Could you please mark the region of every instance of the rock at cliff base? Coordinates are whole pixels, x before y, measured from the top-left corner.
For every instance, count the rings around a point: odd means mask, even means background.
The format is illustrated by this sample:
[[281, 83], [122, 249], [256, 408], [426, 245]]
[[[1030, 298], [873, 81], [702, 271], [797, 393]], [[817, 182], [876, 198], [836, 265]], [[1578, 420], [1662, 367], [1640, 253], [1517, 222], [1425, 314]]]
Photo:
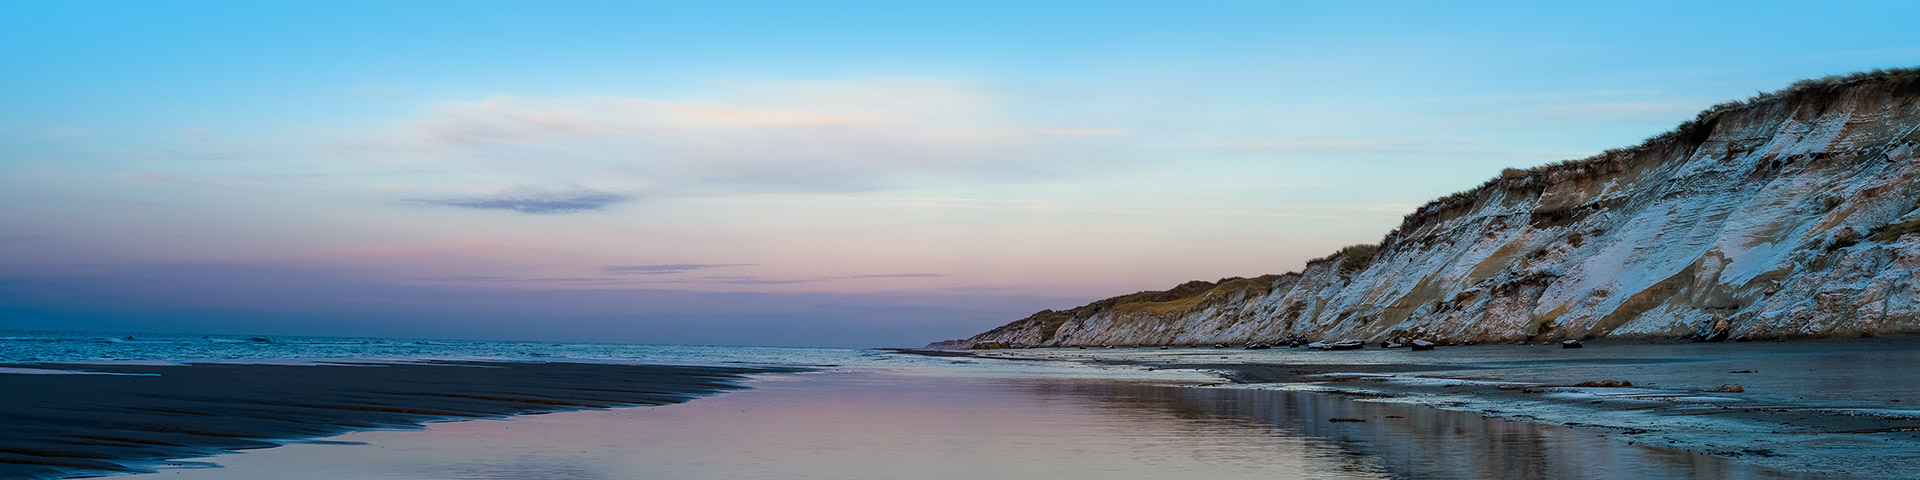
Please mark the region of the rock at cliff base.
[[1356, 350], [1364, 348], [1364, 342], [1356, 339], [1345, 339], [1328, 345], [1328, 350]]
[[1616, 388], [1632, 387], [1633, 383], [1629, 381], [1619, 380], [1609, 380], [1585, 381], [1577, 383], [1571, 386], [1578, 387]]

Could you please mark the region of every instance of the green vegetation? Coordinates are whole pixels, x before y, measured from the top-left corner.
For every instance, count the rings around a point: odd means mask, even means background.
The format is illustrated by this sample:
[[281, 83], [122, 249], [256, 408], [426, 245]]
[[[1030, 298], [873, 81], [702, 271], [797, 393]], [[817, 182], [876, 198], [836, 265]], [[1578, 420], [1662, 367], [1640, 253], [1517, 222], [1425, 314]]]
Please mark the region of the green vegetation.
[[1267, 294], [1281, 275], [1265, 275], [1253, 278], [1229, 277], [1216, 282], [1190, 281], [1165, 291], [1144, 291], [1108, 298], [1066, 311], [1043, 311], [1030, 316], [1027, 321], [1039, 324], [1043, 338], [1051, 338], [1060, 326], [1073, 319], [1090, 317], [1098, 313], [1112, 311], [1122, 315], [1140, 313], [1163, 315], [1177, 313], [1198, 307], [1206, 298], [1222, 298], [1244, 292], [1259, 294]]
[[1341, 263], [1338, 271], [1339, 275], [1347, 275], [1364, 269], [1371, 265], [1380, 250], [1380, 245], [1374, 244], [1357, 244], [1344, 247], [1331, 255], [1307, 261], [1309, 265], [1339, 260]]
[[1111, 301], [1110, 307], [1117, 314], [1127, 315], [1144, 313], [1157, 316], [1185, 312], [1199, 307], [1201, 302], [1208, 298], [1221, 298], [1244, 291], [1255, 291], [1264, 294], [1278, 275], [1265, 275], [1252, 279], [1233, 277], [1222, 279], [1217, 282], [1191, 281], [1166, 291], [1144, 292], [1108, 299], [1095, 304]]
[[1870, 82], [1905, 94], [1920, 93], [1920, 67], [1893, 69], [1883, 69], [1797, 81], [1786, 88], [1773, 92], [1761, 92], [1750, 98], [1722, 103], [1709, 108], [1672, 130], [1652, 136], [1636, 146], [1610, 149], [1584, 159], [1570, 159], [1529, 168], [1506, 168], [1498, 176], [1477, 187], [1451, 194], [1431, 202], [1405, 216], [1401, 226], [1395, 232], [1411, 232], [1431, 219], [1444, 217], [1447, 213], [1468, 208], [1493, 189], [1505, 188], [1511, 190], [1544, 188], [1549, 178], [1557, 173], [1565, 172], [1563, 178], [1592, 178], [1604, 174], [1624, 170], [1636, 164], [1644, 154], [1657, 152], [1672, 146], [1703, 143], [1722, 116], [1730, 112], [1778, 102], [1806, 99], [1823, 104], [1843, 89]]
[[1127, 315], [1143, 313], [1155, 316], [1187, 311], [1197, 306], [1205, 295], [1196, 295], [1194, 296], [1159, 302], [1132, 302], [1117, 304], [1114, 311], [1119, 314]]
[[1241, 292], [1264, 296], [1283, 275], [1264, 275], [1254, 278], [1228, 277], [1215, 282], [1190, 281], [1164, 291], [1144, 291], [1108, 298], [1079, 307], [1062, 311], [1046, 310], [1036, 313], [1021, 321], [1021, 325], [1037, 325], [1042, 342], [1051, 341], [1066, 323], [1110, 311], [1119, 315], [1146, 314], [1156, 316], [1179, 314], [1201, 307], [1203, 302], [1210, 298], [1229, 298]]
[[1068, 321], [1073, 318], [1072, 311], [1066, 312], [1058, 312], [1051, 310], [1044, 310], [1028, 318], [1040, 322], [1040, 335], [1042, 341], [1051, 340], [1056, 334], [1059, 328]]

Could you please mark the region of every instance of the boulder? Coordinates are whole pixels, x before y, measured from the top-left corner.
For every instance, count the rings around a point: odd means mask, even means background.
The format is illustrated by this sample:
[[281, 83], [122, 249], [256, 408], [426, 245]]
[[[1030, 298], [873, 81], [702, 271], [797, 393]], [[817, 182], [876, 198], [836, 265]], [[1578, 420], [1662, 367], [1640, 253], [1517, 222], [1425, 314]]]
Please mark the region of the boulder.
[[1329, 350], [1355, 350], [1364, 348], [1365, 343], [1363, 341], [1355, 339], [1345, 339], [1329, 344]]

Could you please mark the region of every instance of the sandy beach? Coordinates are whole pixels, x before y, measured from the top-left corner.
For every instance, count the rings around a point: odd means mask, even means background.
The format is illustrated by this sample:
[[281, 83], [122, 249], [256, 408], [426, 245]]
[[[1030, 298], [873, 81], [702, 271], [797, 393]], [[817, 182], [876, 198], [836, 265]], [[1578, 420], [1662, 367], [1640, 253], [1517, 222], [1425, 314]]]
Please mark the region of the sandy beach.
[[32, 479], [131, 474], [187, 479], [298, 478], [481, 479], [565, 476], [576, 478], [1165, 478], [1184, 475], [1211, 478], [1900, 478], [1920, 464], [1920, 415], [1905, 406], [1920, 401], [1915, 365], [1920, 339], [1886, 338], [1822, 342], [1687, 344], [1590, 343], [1585, 349], [1507, 345], [1337, 352], [1195, 348], [1035, 349], [958, 352], [849, 350], [810, 352], [814, 367], [731, 367], [481, 361], [346, 362], [302, 361], [173, 365], [15, 363], [1, 373], [0, 478]]
[[402, 364], [265, 365], [261, 364], [200, 364], [181, 366], [74, 364], [12, 364], [0, 379], [0, 450], [0, 479], [59, 478], [145, 471], [162, 460], [276, 446], [283, 443], [369, 429], [417, 428], [422, 423], [454, 419], [482, 419], [524, 414], [626, 406], [669, 404], [733, 389], [748, 375], [789, 369], [561, 363], [423, 362]]

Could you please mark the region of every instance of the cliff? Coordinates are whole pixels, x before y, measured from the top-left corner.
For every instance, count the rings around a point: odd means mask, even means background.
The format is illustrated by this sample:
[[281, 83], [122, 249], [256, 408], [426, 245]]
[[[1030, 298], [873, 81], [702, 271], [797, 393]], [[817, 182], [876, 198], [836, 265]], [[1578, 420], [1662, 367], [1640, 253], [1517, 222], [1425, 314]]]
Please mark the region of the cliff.
[[1416, 210], [1376, 245], [1356, 245], [1308, 263], [1302, 272], [1184, 284], [1171, 290], [1114, 297], [1065, 311], [1044, 311], [967, 339], [938, 342], [931, 347], [1145, 345], [1271, 342], [1296, 334], [1315, 339], [1414, 337], [1443, 342], [1510, 342], [1601, 337], [1732, 339], [1810, 338], [1920, 332], [1920, 145], [1920, 69], [1901, 69], [1802, 81], [1785, 90], [1716, 106], [1677, 128], [1632, 147], [1533, 169], [1509, 169], [1477, 188], [1438, 199]]

